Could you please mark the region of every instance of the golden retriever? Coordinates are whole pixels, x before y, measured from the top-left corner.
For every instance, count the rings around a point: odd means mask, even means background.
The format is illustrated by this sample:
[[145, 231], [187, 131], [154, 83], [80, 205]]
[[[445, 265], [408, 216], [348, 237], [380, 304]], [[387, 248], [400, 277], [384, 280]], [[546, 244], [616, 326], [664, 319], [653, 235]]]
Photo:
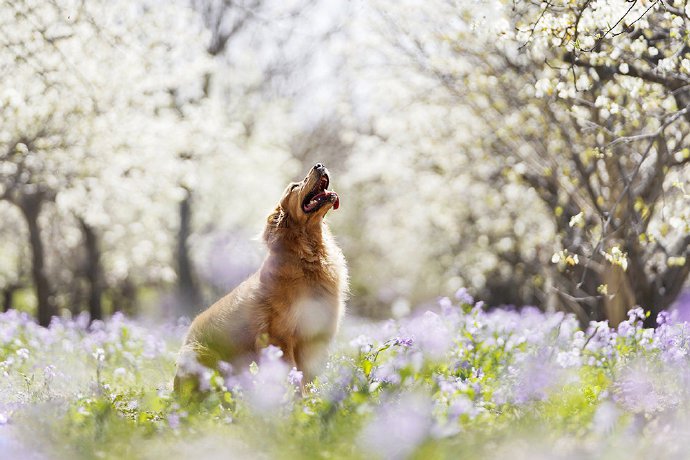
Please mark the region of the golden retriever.
[[328, 189], [330, 178], [327, 169], [321, 164], [316, 164], [302, 181], [288, 184], [278, 205], [268, 218], [263, 236], [268, 249], [268, 254], [259, 270], [229, 293], [196, 317], [190, 327], [181, 351], [174, 383], [175, 391], [179, 393], [184, 382], [194, 382], [198, 376], [181, 364], [191, 356], [205, 367], [216, 368], [221, 360], [237, 366], [245, 366], [255, 360], [260, 349], [270, 344], [281, 348], [286, 363], [303, 372], [305, 382], [312, 380], [327, 357], [327, 349], [338, 328], [344, 309], [348, 277], [345, 259], [323, 219], [329, 210], [339, 208], [339, 196]]

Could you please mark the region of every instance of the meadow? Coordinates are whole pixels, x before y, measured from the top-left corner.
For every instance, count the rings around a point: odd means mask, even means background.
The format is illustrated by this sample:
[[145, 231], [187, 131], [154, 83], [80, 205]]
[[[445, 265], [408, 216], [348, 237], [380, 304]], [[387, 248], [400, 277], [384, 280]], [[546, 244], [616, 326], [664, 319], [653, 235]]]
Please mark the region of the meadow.
[[[470, 0], [117, 0], [15, 0], [0, 2], [0, 459], [295, 459], [690, 458], [690, 357], [690, 157], [690, 5], [687, 0]], [[171, 391], [179, 348], [191, 318], [257, 271], [265, 254], [260, 235], [288, 184], [298, 181], [317, 163], [326, 164], [341, 206], [326, 218], [349, 265], [349, 309], [324, 370], [302, 393], [301, 373], [285, 366], [279, 349], [269, 348], [248, 369], [198, 369], [207, 399], [186, 404]]]
[[27, 315], [14, 310], [0, 315], [0, 446], [4, 459], [82, 458], [127, 459], [172, 458], [589, 458], [685, 458], [689, 452], [682, 441], [690, 431], [686, 412], [690, 394], [688, 363], [690, 327], [670, 313], [662, 313], [656, 330], [643, 328], [644, 310], [630, 310], [628, 319], [612, 330], [606, 322], [593, 322], [583, 331], [574, 316], [561, 313], [548, 314], [532, 308], [488, 311], [461, 289], [453, 299], [442, 297], [435, 306], [402, 319], [375, 322], [349, 317], [341, 330], [326, 369], [301, 397], [299, 390], [300, 373], [286, 367], [277, 348], [265, 348], [260, 361], [245, 369], [206, 371], [200, 385], [211, 392], [201, 403], [181, 404], [171, 392], [176, 355], [188, 321], [155, 325], [117, 314], [106, 321], [89, 322], [85, 314], [72, 319], [54, 318], [49, 328], [40, 327]]

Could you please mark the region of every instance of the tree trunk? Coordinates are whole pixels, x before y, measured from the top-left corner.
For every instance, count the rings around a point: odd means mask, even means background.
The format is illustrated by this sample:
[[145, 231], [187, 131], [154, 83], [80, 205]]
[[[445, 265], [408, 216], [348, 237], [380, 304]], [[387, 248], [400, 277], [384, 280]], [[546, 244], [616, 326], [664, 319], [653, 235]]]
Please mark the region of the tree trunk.
[[620, 266], [614, 265], [604, 266], [603, 284], [606, 284], [609, 295], [605, 296], [603, 301], [605, 313], [611, 327], [616, 327], [627, 318], [627, 312], [639, 303], [639, 299], [636, 298], [630, 284], [629, 273], [623, 270]]
[[98, 239], [95, 229], [80, 219], [80, 223], [84, 239], [86, 254], [86, 259], [85, 276], [88, 283], [88, 307], [91, 320], [99, 320], [103, 318], [102, 307], [102, 296], [103, 292], [101, 263]]
[[188, 315], [192, 316], [198, 312], [201, 306], [201, 296], [194, 277], [194, 271], [188, 248], [188, 240], [191, 234], [191, 216], [192, 212], [191, 205], [191, 193], [188, 189], [185, 198], [180, 202], [179, 211], [180, 222], [179, 226], [177, 242], [177, 270], [178, 288], [177, 286], [178, 297], [176, 303], [179, 307], [179, 311]]
[[13, 308], [14, 293], [19, 288], [15, 285], [9, 285], [4, 288], [2, 294], [2, 304], [3, 312], [6, 312]]
[[47, 327], [50, 323], [51, 319], [56, 313], [56, 309], [52, 295], [50, 284], [45, 272], [45, 262], [44, 247], [39, 227], [38, 220], [43, 202], [43, 196], [40, 194], [26, 194], [20, 199], [18, 205], [26, 221], [29, 232], [29, 241], [32, 253], [32, 275], [35, 292], [37, 300], [37, 318], [40, 325]]
[[110, 293], [112, 300], [112, 306], [113, 312], [121, 312], [130, 315], [135, 314], [136, 296], [136, 288], [133, 283], [129, 278], [126, 278], [121, 281], [115, 286], [110, 289]]

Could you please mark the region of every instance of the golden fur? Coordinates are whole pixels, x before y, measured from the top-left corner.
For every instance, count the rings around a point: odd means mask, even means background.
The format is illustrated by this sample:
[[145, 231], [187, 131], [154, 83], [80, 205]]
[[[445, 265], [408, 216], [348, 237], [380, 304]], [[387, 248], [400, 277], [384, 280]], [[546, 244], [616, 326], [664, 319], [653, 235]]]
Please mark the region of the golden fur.
[[[255, 360], [260, 349], [270, 344], [280, 347], [285, 361], [303, 372], [305, 383], [313, 378], [326, 357], [327, 348], [336, 332], [343, 313], [347, 289], [347, 269], [344, 257], [322, 217], [339, 201], [334, 192], [326, 191], [326, 202], [314, 212], [305, 213], [303, 203], [308, 194], [319, 184], [328, 183], [328, 171], [321, 165], [316, 165], [302, 181], [288, 186], [273, 213], [268, 217], [263, 237], [268, 249], [268, 253], [260, 269], [249, 278], [194, 319], [180, 354], [192, 354], [203, 366], [215, 368], [221, 360], [237, 366], [245, 366]], [[175, 390], [179, 391], [184, 371], [179, 365], [175, 381]]]

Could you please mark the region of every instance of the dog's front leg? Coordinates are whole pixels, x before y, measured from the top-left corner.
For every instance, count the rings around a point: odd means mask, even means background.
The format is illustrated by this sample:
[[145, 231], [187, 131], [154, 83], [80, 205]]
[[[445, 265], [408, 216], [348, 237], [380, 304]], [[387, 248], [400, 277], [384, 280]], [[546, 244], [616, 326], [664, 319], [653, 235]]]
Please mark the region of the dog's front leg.
[[284, 361], [288, 364], [290, 368], [298, 368], [295, 356], [295, 345], [289, 342], [285, 342], [281, 348], [283, 351], [283, 357]]

